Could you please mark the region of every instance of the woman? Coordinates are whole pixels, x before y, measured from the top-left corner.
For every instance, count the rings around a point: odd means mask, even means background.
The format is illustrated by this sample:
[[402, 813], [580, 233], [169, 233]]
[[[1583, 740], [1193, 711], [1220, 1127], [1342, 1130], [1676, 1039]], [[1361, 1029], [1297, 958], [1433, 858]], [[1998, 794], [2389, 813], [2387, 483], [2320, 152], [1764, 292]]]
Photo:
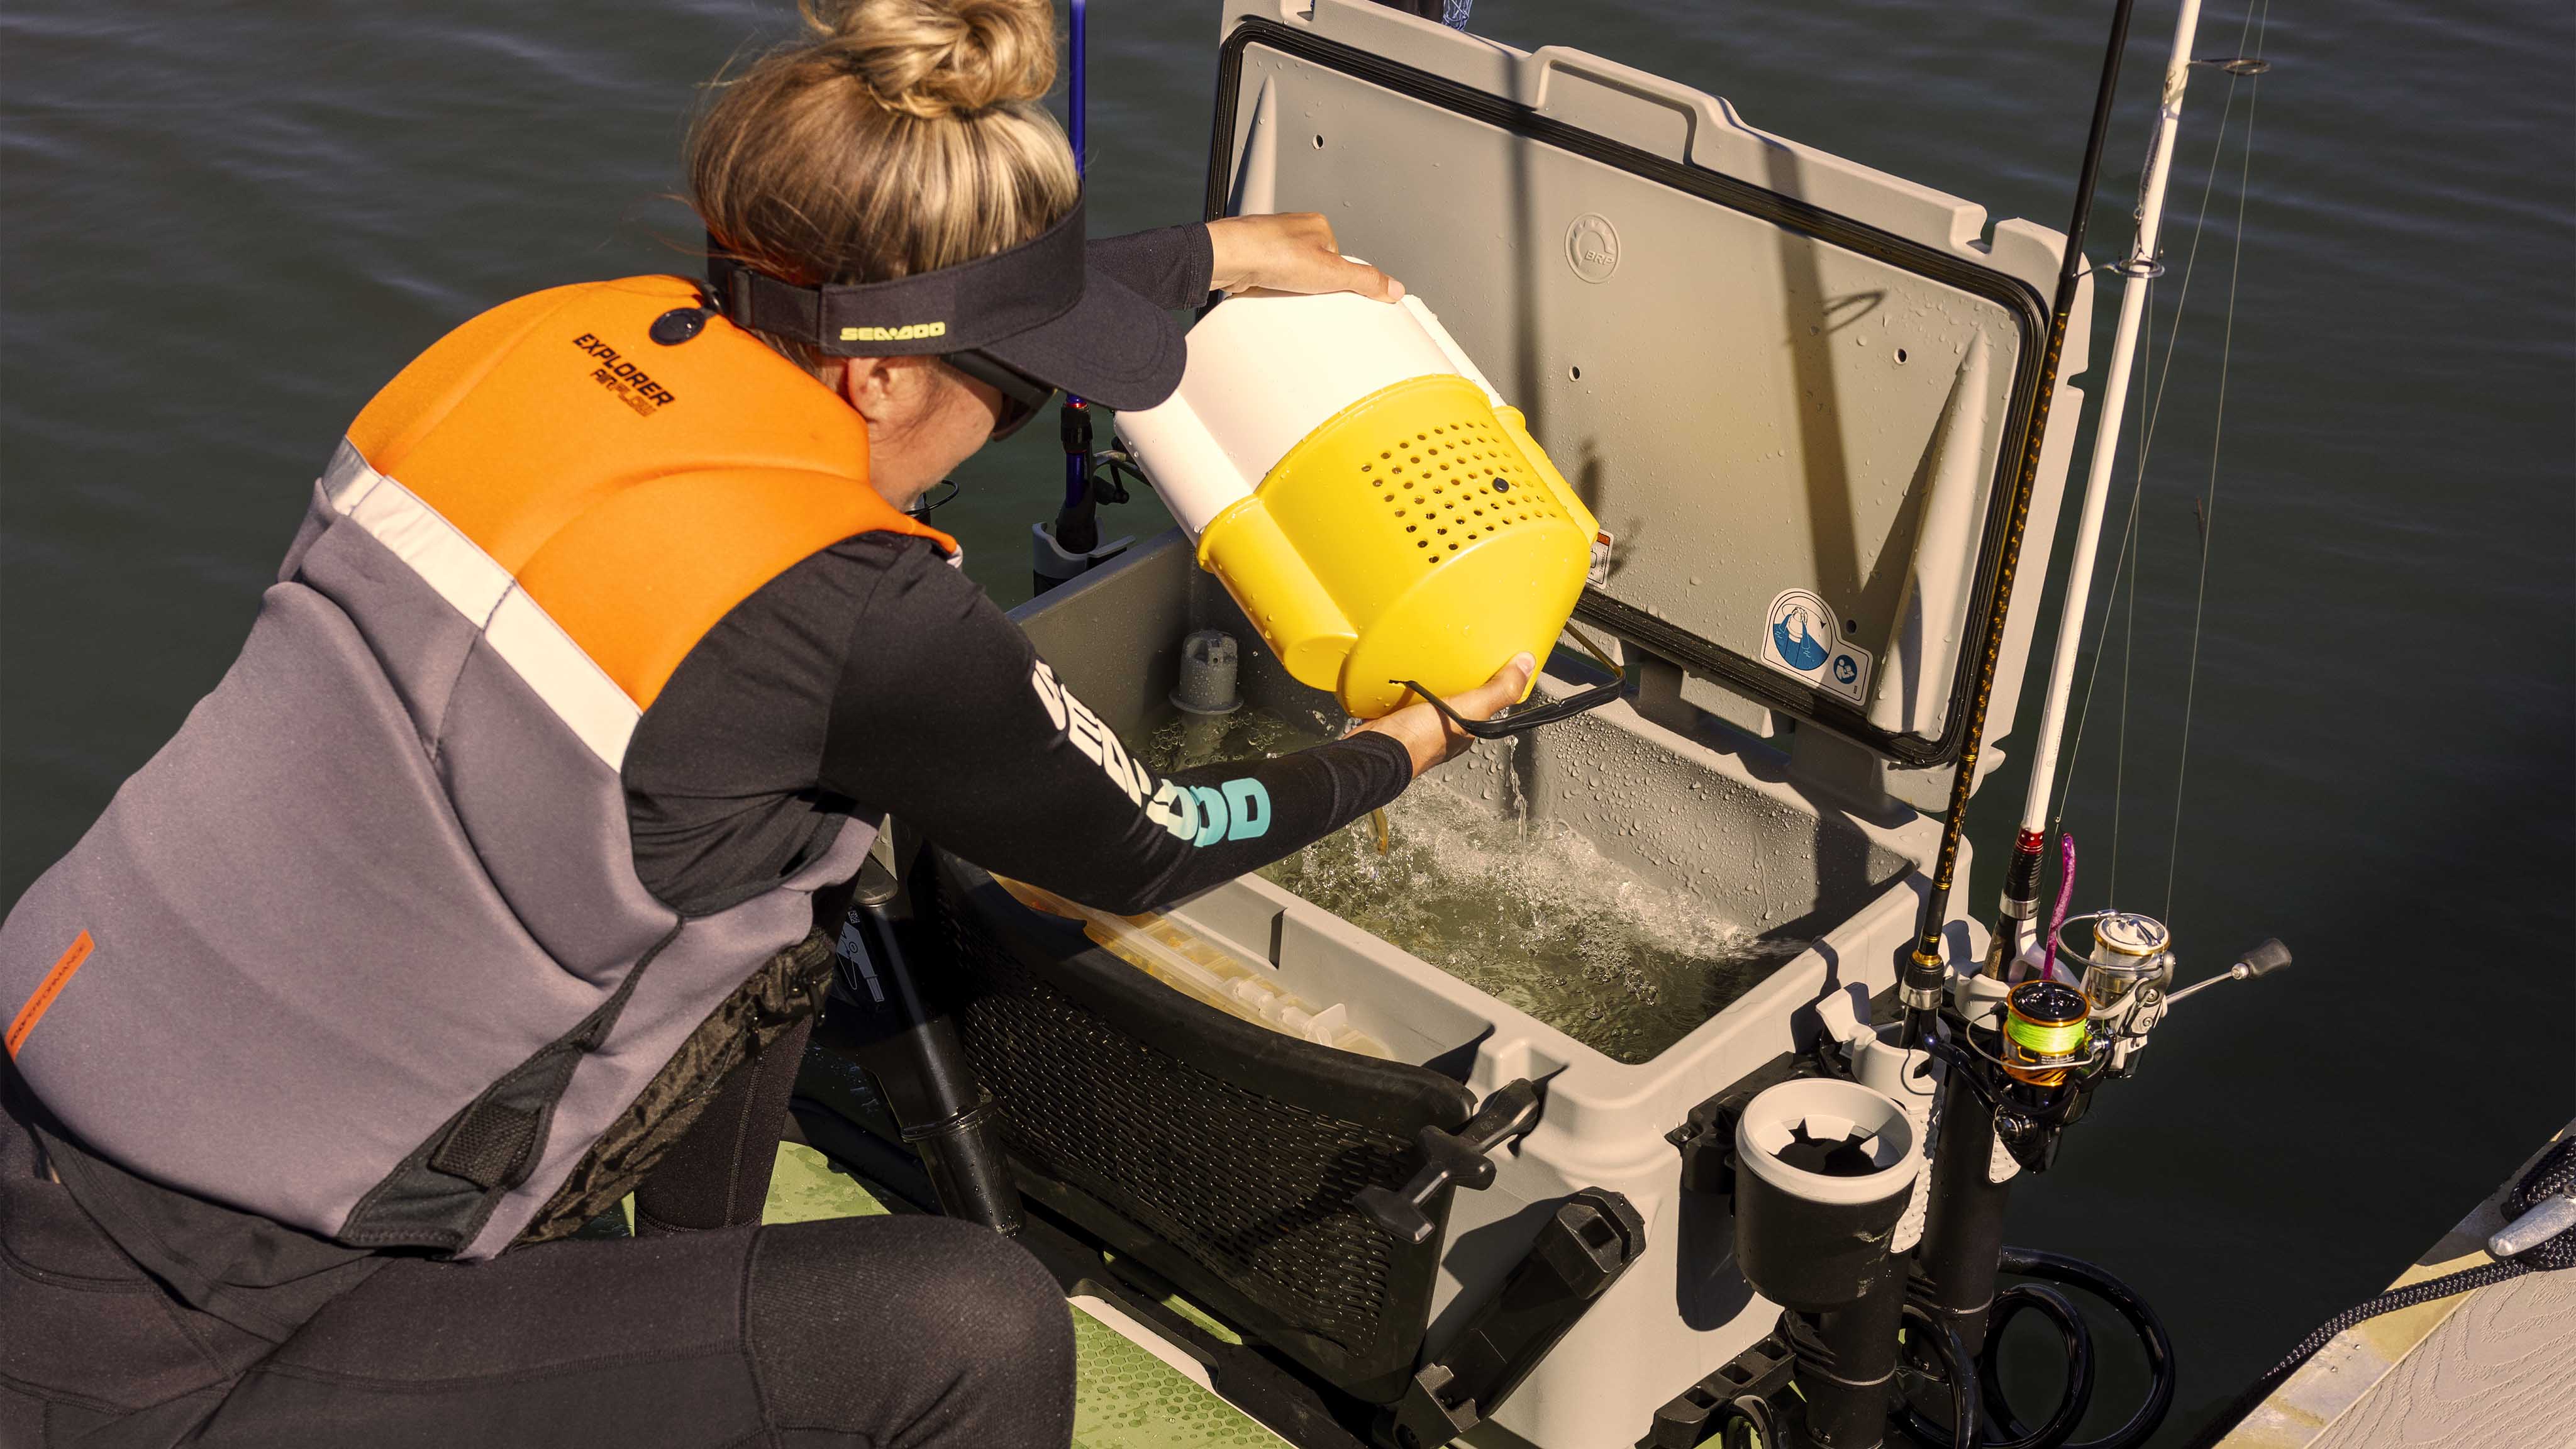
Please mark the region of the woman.
[[[1301, 755], [1162, 778], [1128, 757], [953, 564], [954, 543], [901, 510], [953, 466], [1065, 387], [1115, 408], [1151, 405], [1176, 385], [1184, 348], [1166, 309], [1241, 286], [1401, 295], [1392, 280], [1339, 258], [1321, 218], [1253, 218], [1084, 245], [1073, 158], [1037, 102], [1053, 80], [1051, 13], [1042, 0], [860, 0], [807, 14], [816, 34], [727, 85], [691, 138], [689, 181], [716, 253], [710, 287], [652, 277], [553, 289], [474, 318], [406, 367], [349, 427], [233, 670], [0, 927], [0, 1011], [11, 1012], [0, 1190], [0, 1442], [201, 1443], [1063, 1445], [1071, 1420], [1071, 1331], [1055, 1286], [1019, 1248], [953, 1221], [884, 1218], [759, 1228], [758, 1211], [837, 896], [888, 813], [991, 869], [1118, 911], [1161, 903], [1284, 855], [1389, 799], [1462, 742], [1422, 704]], [[564, 1240], [634, 1190], [641, 1242]], [[1526, 656], [1455, 705], [1479, 718], [1523, 690]], [[1254, 802], [1218, 827], [1201, 797]]]

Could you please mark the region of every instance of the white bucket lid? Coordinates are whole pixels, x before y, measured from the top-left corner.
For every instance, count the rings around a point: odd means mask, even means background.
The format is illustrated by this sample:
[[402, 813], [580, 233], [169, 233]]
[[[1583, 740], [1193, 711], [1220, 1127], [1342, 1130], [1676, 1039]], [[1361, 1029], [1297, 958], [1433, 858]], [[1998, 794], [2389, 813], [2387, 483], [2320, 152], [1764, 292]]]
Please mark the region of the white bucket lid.
[[1393, 305], [1348, 293], [1293, 295], [1255, 291], [1221, 302], [1188, 335], [1189, 357], [1182, 382], [1171, 398], [1153, 408], [1119, 415], [1116, 430], [1175, 516], [1195, 538], [1225, 507], [1251, 493], [1286, 453], [1322, 424], [1362, 398], [1415, 377], [1464, 374], [1500, 405], [1486, 379], [1417, 296]]

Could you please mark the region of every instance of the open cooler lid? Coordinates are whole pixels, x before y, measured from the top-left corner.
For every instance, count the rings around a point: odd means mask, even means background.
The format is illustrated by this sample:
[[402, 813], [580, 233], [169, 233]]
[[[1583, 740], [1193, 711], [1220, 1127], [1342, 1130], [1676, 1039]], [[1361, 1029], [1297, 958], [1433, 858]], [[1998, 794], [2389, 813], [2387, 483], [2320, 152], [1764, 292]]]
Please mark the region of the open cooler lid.
[[[2014, 471], [2028, 442], [2062, 236], [2021, 220], [1986, 228], [1983, 208], [1749, 128], [1723, 99], [1559, 46], [1526, 53], [1363, 0], [1230, 0], [1226, 12], [1208, 192], [1208, 215], [1313, 210], [1329, 217], [1345, 250], [1381, 265], [1413, 286], [1531, 427], [1613, 540], [1577, 615], [1729, 692], [1841, 734], [1901, 766], [1939, 766], [1958, 757], [1988, 603], [2000, 572]], [[2043, 578], [2080, 400], [2062, 385], [2018, 569]], [[2027, 585], [2003, 641], [1987, 737], [2008, 732], [2036, 611]], [[2089, 288], [2069, 321], [2060, 380], [2085, 366]]]

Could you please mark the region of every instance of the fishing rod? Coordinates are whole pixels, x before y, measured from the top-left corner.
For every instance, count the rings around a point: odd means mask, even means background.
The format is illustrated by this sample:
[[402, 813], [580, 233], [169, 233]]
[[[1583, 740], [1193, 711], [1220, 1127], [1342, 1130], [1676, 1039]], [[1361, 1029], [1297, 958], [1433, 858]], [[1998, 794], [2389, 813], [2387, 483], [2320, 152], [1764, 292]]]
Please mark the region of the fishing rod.
[[1967, 811], [2004, 638], [2004, 625], [2010, 606], [2070, 317], [2087, 272], [2082, 250], [2105, 147], [2135, 0], [2117, 1], [2069, 225], [2043, 354], [2034, 409], [2014, 486], [1997, 581], [1984, 624], [1984, 639], [1950, 798], [1917, 939], [1900, 981], [1900, 1000], [1907, 1014], [1907, 1043], [1929, 1046], [1950, 975], [1940, 949]]
[[[1126, 484], [1146, 480], [1119, 448], [1094, 449], [1093, 411], [1085, 398], [1068, 393], [1059, 409], [1059, 434], [1064, 457], [1064, 502], [1052, 524], [1034, 526], [1033, 587], [1041, 594], [1112, 557], [1126, 546], [1123, 539], [1103, 548], [1096, 514], [1100, 504], [1124, 504], [1132, 498]], [[1087, 0], [1071, 0], [1068, 33], [1068, 132], [1079, 177], [1087, 177]]]
[[2182, 0], [2140, 194], [2135, 240], [2127, 258], [2115, 268], [2123, 278], [2121, 304], [2090, 462], [2077, 535], [2020, 825], [2005, 875], [1984, 974], [2001, 980], [2030, 941], [2037, 909], [2047, 819], [2122, 424], [2151, 281], [2163, 271], [2157, 246], [2174, 148], [2191, 66], [2201, 0]]
[[1087, 126], [1087, 0], [1070, 0], [1068, 44], [1069, 68], [1068, 96], [1069, 136], [1079, 175], [1087, 168], [1086, 136]]
[[[1100, 544], [1093, 484], [1092, 420], [1086, 400], [1067, 392], [1059, 410], [1060, 439], [1064, 454], [1064, 502], [1051, 531], [1057, 547], [1069, 556], [1088, 556]], [[1068, 33], [1068, 131], [1079, 177], [1087, 177], [1087, 0], [1071, 0]]]
[[[1942, 1145], [1925, 1174], [1926, 1215], [1907, 1295], [1934, 1327], [1958, 1406], [1947, 1433], [1954, 1443], [2029, 1449], [2064, 1441], [2090, 1394], [2089, 1349], [2080, 1319], [2028, 1284], [1997, 1291], [2001, 1273], [2053, 1280], [2100, 1297], [2125, 1319], [2149, 1358], [2150, 1392], [2124, 1425], [2083, 1449], [2129, 1449], [2151, 1435], [2173, 1403], [2171, 1347], [2148, 1305], [2118, 1280], [2092, 1265], [2004, 1247], [2001, 1230], [2012, 1176], [2052, 1165], [2062, 1131], [2084, 1115], [2100, 1082], [2130, 1075], [2150, 1033], [2184, 992], [2172, 991], [2176, 957], [2168, 927], [2149, 917], [2107, 909], [2067, 919], [2074, 873], [2072, 841], [2063, 842], [2063, 869], [2043, 955], [2028, 980], [2008, 986], [2008, 973], [2036, 916], [2045, 822], [2126, 398], [2152, 280], [2159, 271], [2156, 244], [2200, 11], [2200, 0], [2181, 0], [2140, 193], [2137, 239], [2120, 265], [2124, 290], [2070, 578], [2022, 822], [1983, 972], [1957, 982], [1958, 1004], [1939, 1018], [1948, 1029], [1936, 1040], [1926, 1027], [1920, 1045], [1943, 1064], [1937, 1109]], [[1994, 1369], [1993, 1340], [2019, 1311], [2038, 1311], [2058, 1328], [2068, 1347], [2067, 1387], [2058, 1409], [2035, 1431], [2012, 1414]], [[2292, 953], [2269, 939], [2248, 951], [2215, 980], [2248, 980], [2287, 966]], [[2242, 55], [2220, 63], [2233, 75], [2260, 75], [2266, 62]], [[1916, 1414], [1908, 1422], [1916, 1437], [1939, 1437], [1943, 1427]], [[1979, 1376], [1979, 1394], [1958, 1396], [1969, 1373]], [[1975, 1413], [2001, 1427], [2002, 1439], [1988, 1438]], [[2080, 266], [2070, 243], [2067, 280]]]

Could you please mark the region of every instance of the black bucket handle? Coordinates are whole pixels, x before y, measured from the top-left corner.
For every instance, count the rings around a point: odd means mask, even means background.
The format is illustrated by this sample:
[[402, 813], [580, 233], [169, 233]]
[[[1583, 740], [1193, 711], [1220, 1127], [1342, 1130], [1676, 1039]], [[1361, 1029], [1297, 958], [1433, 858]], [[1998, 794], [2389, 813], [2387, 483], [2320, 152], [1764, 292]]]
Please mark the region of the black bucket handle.
[[1611, 681], [1566, 698], [1532, 708], [1524, 708], [1483, 721], [1470, 721], [1457, 714], [1447, 703], [1415, 680], [1393, 680], [1432, 706], [1447, 722], [1474, 738], [1489, 740], [1509, 738], [1595, 710], [1621, 697], [1627, 682], [1624, 670], [1584, 633], [1568, 624], [1567, 629], [1587, 655], [1615, 676]]
[[1564, 720], [1610, 703], [1622, 695], [1624, 677], [1557, 701], [1480, 721], [1466, 720], [1417, 681], [1395, 680], [1433, 707], [1450, 724], [1475, 738], [1489, 740], [1510, 738]]

